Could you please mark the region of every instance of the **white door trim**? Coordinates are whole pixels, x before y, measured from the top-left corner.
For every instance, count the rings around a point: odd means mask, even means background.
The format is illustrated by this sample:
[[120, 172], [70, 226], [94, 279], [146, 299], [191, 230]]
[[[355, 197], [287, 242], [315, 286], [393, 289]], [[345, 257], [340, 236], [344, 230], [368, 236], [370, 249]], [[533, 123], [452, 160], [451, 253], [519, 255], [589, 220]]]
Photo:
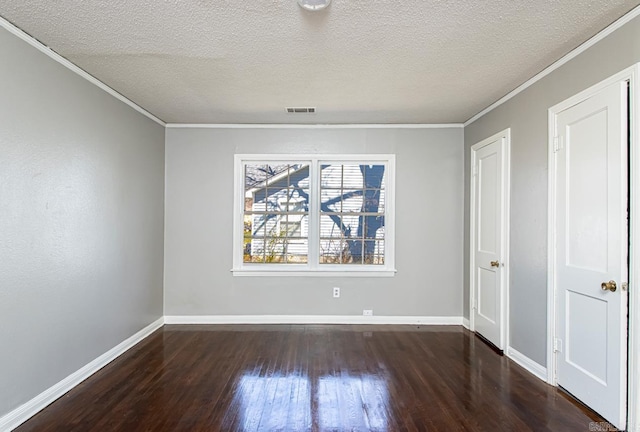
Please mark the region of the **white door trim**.
[[469, 236], [470, 240], [469, 255], [470, 270], [469, 275], [470, 288], [469, 305], [469, 330], [475, 331], [474, 309], [476, 288], [474, 275], [475, 271], [475, 210], [476, 196], [475, 187], [476, 177], [474, 169], [476, 162], [476, 152], [483, 147], [498, 140], [502, 140], [501, 150], [503, 154], [502, 179], [502, 198], [501, 196], [503, 221], [502, 232], [502, 255], [499, 260], [502, 264], [500, 277], [503, 289], [501, 295], [501, 344], [500, 348], [506, 352], [509, 345], [509, 273], [510, 263], [509, 256], [510, 208], [510, 168], [511, 164], [510, 157], [511, 137], [510, 128], [506, 129], [471, 146], [470, 183], [470, 209]]
[[630, 211], [631, 215], [629, 227], [630, 233], [630, 284], [631, 290], [629, 294], [629, 364], [628, 371], [629, 375], [628, 416], [628, 427], [631, 432], [640, 432], [640, 294], [638, 290], [640, 286], [640, 253], [636, 252], [634, 245], [640, 245], [640, 89], [638, 85], [638, 79], [640, 75], [640, 62], [629, 68], [630, 94], [629, 108], [630, 112], [630, 123], [631, 141], [629, 158], [630, 162]]
[[629, 155], [630, 167], [630, 211], [631, 215], [629, 223], [630, 246], [629, 269], [629, 342], [628, 346], [629, 360], [628, 371], [627, 424], [630, 431], [640, 432], [640, 297], [636, 294], [640, 288], [640, 253], [635, 252], [634, 245], [640, 245], [640, 217], [635, 216], [640, 214], [640, 150], [638, 109], [640, 108], [640, 92], [638, 91], [637, 80], [640, 75], [640, 62], [604, 80], [568, 99], [548, 109], [548, 260], [547, 283], [547, 383], [557, 386], [556, 371], [557, 366], [554, 351], [554, 339], [556, 331], [556, 319], [555, 246], [556, 239], [554, 230], [557, 210], [555, 206], [556, 173], [556, 159], [554, 151], [554, 140], [556, 125], [556, 114], [585, 100], [611, 85], [623, 81], [629, 81], [631, 98], [629, 103], [631, 116], [630, 126], [631, 142]]

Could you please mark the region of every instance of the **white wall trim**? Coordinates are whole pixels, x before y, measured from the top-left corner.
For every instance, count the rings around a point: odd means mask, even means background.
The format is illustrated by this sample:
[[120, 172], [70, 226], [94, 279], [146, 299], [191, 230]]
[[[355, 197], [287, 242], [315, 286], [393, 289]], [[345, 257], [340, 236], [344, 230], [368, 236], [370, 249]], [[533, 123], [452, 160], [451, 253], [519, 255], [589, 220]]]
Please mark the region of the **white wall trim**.
[[90, 376], [147, 337], [159, 328], [163, 326], [164, 322], [164, 318], [160, 318], [139, 331], [116, 346], [46, 390], [27, 402], [0, 418], [0, 431], [7, 431], [13, 430], [33, 416], [82, 382]]
[[196, 315], [176, 316], [167, 315], [164, 320], [165, 324], [383, 324], [406, 325], [463, 325], [463, 317], [449, 316], [440, 317], [434, 316], [372, 316], [350, 315], [210, 315], [200, 316]]
[[630, 249], [629, 266], [629, 333], [628, 406], [627, 425], [630, 432], [640, 432], [640, 294], [638, 290], [640, 286], [640, 255], [637, 251], [640, 244], [640, 89], [638, 85], [638, 79], [640, 75], [640, 62], [632, 68], [630, 80], [630, 117], [631, 139], [629, 158], [631, 169], [629, 182], [630, 192], [630, 206], [631, 216], [629, 226]]
[[371, 269], [352, 269], [340, 271], [335, 269], [329, 270], [303, 270], [299, 271], [280, 269], [276, 270], [262, 269], [250, 269], [244, 268], [242, 269], [230, 269], [234, 277], [323, 277], [354, 277], [369, 278], [394, 277], [398, 273], [396, 269], [383, 270]]
[[526, 370], [543, 381], [547, 382], [547, 368], [534, 361], [510, 346], [506, 350], [507, 357], [508, 357]]
[[465, 126], [461, 123], [437, 124], [200, 124], [178, 123], [167, 123], [165, 128], [197, 128], [220, 129], [432, 129], [455, 128], [462, 128]]
[[0, 26], [17, 37], [43, 53], [52, 59], [106, 92], [148, 118], [161, 125], [166, 126], [165, 122], [115, 90], [96, 78], [56, 52], [52, 49], [20, 29], [10, 22], [0, 16]]
[[555, 337], [556, 320], [555, 293], [555, 231], [552, 227], [556, 227], [556, 209], [555, 205], [556, 199], [556, 156], [553, 150], [555, 131], [555, 113], [549, 109], [548, 114], [548, 186], [547, 249], [547, 345], [546, 356], [547, 378], [547, 383], [554, 386], [556, 385], [556, 357], [554, 350], [553, 341]]
[[462, 321], [462, 325], [465, 329], [470, 330], [470, 320], [464, 317], [463, 317]]
[[480, 118], [511, 99], [562, 66], [614, 32], [638, 16], [640, 16], [640, 6], [637, 6], [626, 14], [601, 31], [555, 62], [501, 98], [466, 121], [463, 125], [466, 127]]

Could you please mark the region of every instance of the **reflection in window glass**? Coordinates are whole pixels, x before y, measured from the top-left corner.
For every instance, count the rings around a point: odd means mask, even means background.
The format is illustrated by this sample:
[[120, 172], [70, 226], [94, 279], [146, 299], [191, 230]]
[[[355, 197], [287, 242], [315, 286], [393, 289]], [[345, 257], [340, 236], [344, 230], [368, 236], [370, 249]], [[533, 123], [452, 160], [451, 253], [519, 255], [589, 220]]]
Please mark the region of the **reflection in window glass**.
[[321, 165], [320, 186], [321, 207], [320, 228], [320, 264], [353, 264], [384, 265], [385, 181], [385, 164], [374, 165], [339, 163]]
[[258, 163], [244, 165], [244, 222], [243, 263], [306, 263], [308, 259], [308, 237], [309, 225], [308, 221], [309, 203], [309, 164], [282, 163], [284, 164], [273, 163], [267, 164]]

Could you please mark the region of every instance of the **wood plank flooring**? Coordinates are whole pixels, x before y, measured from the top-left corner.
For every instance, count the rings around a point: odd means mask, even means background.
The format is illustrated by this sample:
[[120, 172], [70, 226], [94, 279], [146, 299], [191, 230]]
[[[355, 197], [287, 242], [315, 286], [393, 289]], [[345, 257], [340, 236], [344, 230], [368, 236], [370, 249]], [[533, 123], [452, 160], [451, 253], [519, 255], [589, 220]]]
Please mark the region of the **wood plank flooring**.
[[176, 326], [166, 325], [21, 426], [16, 431], [409, 431], [589, 431], [590, 422], [603, 420], [536, 378], [505, 357], [500, 356], [462, 327], [283, 325], [219, 326]]

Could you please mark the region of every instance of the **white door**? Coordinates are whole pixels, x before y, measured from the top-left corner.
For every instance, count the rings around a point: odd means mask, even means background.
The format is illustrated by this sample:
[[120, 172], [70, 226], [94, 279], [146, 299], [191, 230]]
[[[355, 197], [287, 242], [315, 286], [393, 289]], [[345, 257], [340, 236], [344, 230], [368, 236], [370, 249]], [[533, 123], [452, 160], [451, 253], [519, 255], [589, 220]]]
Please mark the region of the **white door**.
[[555, 230], [556, 342], [556, 373], [557, 383], [619, 428], [624, 428], [626, 419], [627, 339], [627, 293], [625, 289], [628, 276], [627, 192], [628, 188], [627, 147], [627, 82], [620, 82], [604, 88], [587, 99], [557, 113], [555, 118], [556, 132]]
[[504, 265], [505, 258], [506, 218], [507, 199], [506, 186], [507, 174], [505, 153], [508, 145], [509, 131], [507, 130], [472, 146], [473, 177], [472, 182], [472, 226], [471, 231], [472, 255], [472, 329], [501, 350], [505, 349], [505, 322], [506, 313]]

